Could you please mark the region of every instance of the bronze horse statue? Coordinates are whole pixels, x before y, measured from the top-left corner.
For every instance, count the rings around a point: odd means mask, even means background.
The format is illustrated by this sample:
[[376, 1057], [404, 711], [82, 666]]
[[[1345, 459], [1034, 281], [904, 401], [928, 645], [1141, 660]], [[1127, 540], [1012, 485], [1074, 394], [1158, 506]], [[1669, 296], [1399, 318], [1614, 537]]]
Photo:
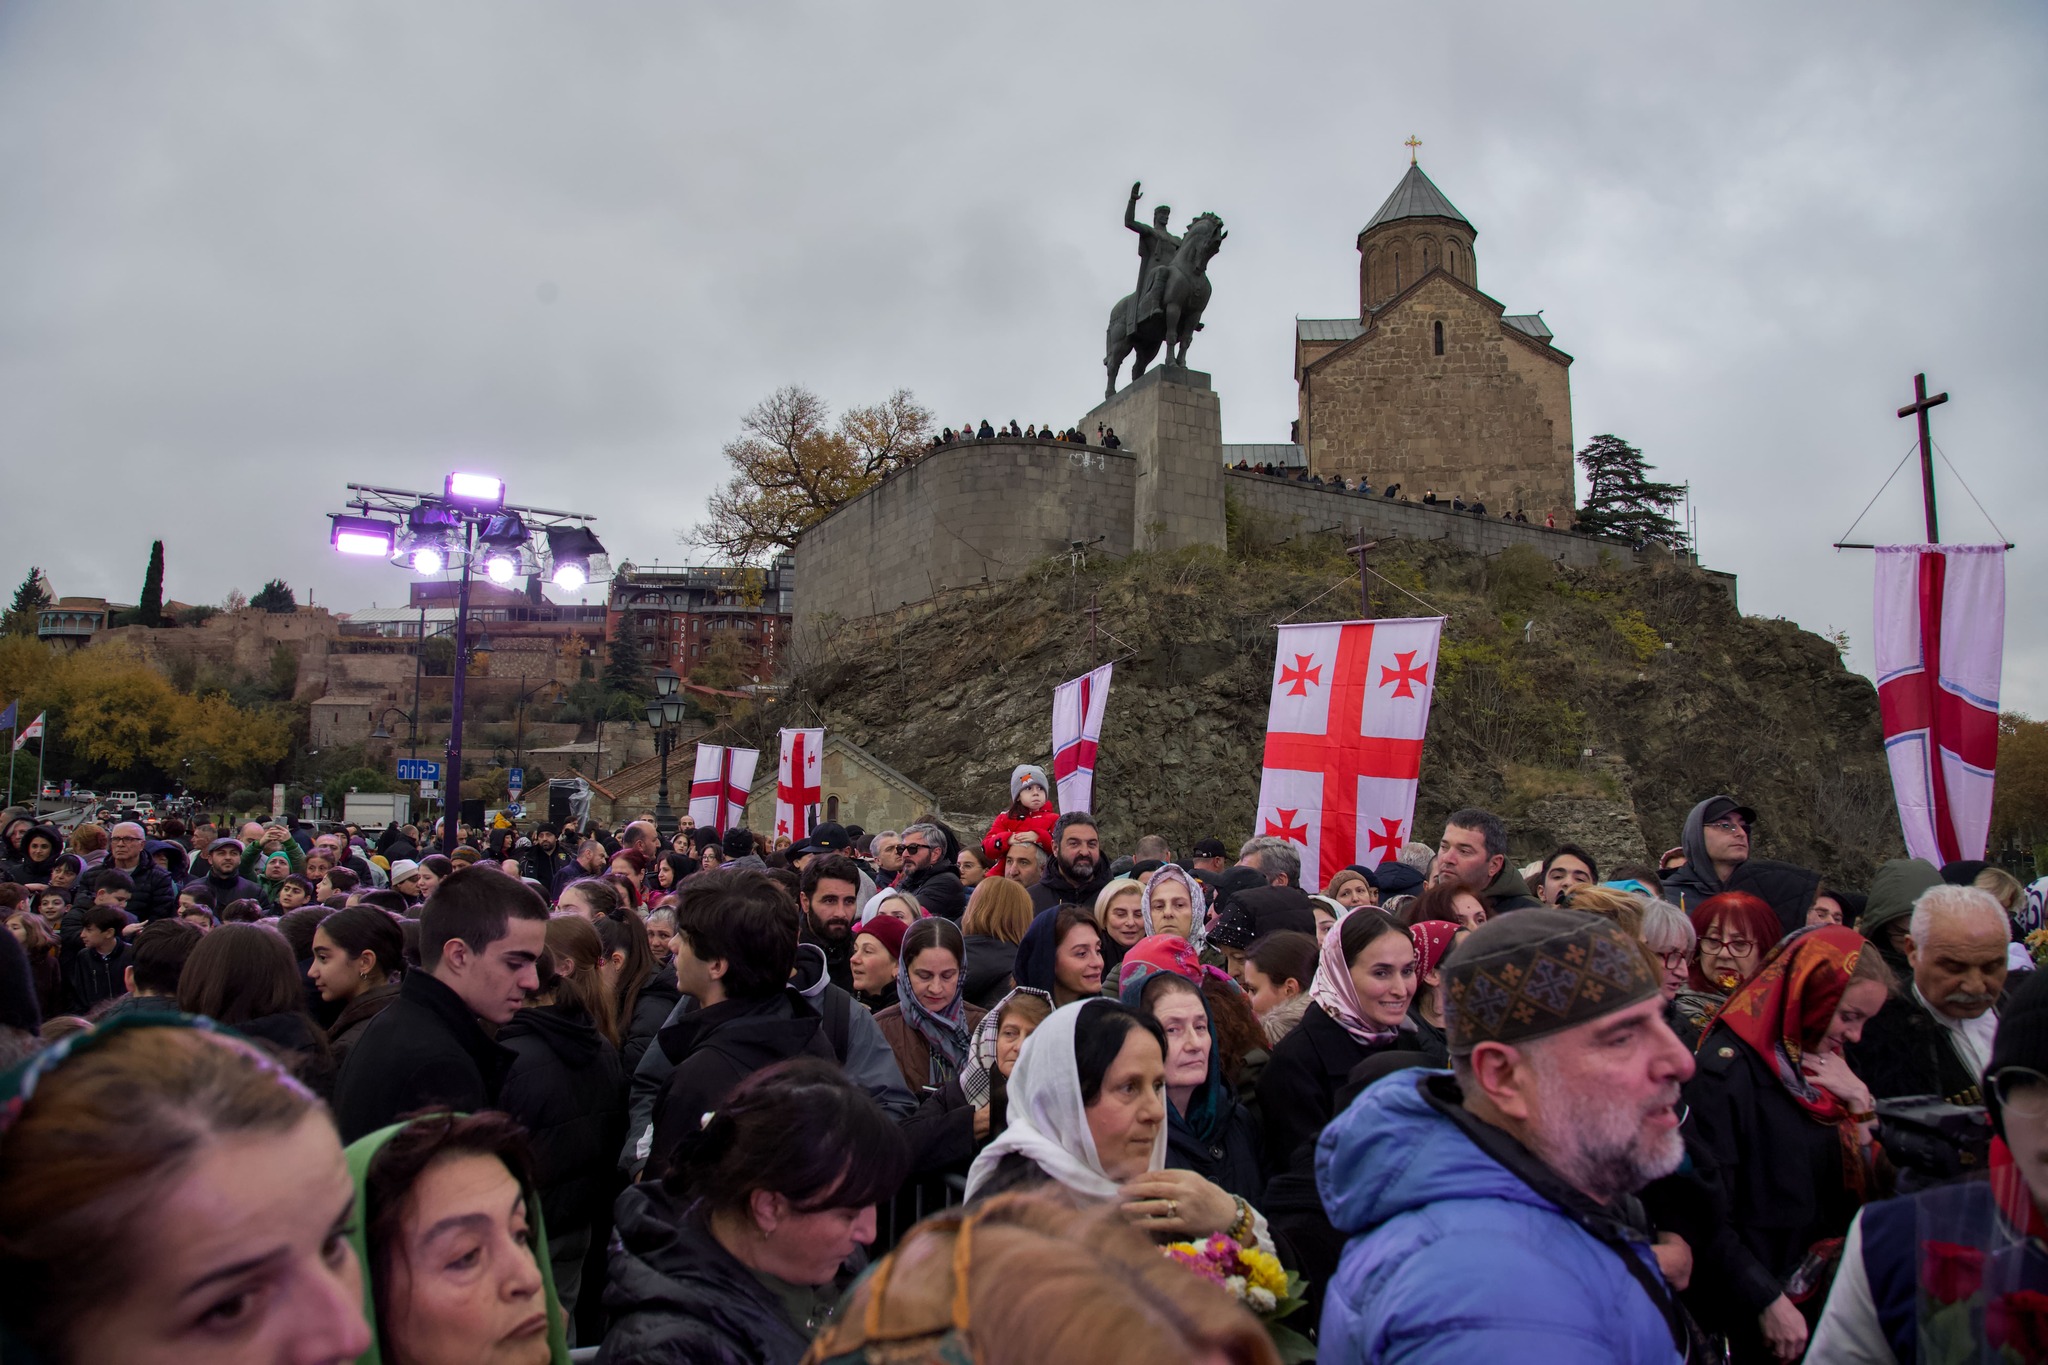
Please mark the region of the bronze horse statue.
[[1188, 348], [1212, 294], [1205, 269], [1227, 236], [1221, 218], [1207, 211], [1193, 220], [1173, 257], [1149, 279], [1142, 295], [1127, 295], [1114, 306], [1108, 325], [1105, 365], [1108, 375], [1106, 398], [1115, 396], [1117, 377], [1126, 357], [1134, 355], [1132, 380], [1141, 376], [1164, 344], [1166, 351], [1165, 365], [1185, 365]]

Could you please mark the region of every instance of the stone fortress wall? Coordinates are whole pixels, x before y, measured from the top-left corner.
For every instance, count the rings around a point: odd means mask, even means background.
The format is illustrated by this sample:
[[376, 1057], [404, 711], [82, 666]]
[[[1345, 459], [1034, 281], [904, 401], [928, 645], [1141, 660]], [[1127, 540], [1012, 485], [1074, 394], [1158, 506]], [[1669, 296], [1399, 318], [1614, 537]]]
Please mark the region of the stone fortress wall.
[[1447, 540], [1458, 548], [1489, 556], [1517, 544], [1580, 567], [1608, 559], [1647, 566], [1673, 562], [1667, 551], [1635, 552], [1612, 541], [1433, 506], [1350, 493], [1224, 468], [1216, 398], [1204, 373], [1156, 368], [1088, 415], [1079, 426], [1089, 432], [1102, 420], [1126, 443], [1123, 450], [1009, 439], [969, 441], [937, 450], [844, 506], [804, 535], [797, 549], [794, 612], [798, 643], [835, 625], [889, 613], [953, 590], [1012, 579], [1046, 558], [1080, 546], [1116, 554], [1199, 545], [1221, 548], [1227, 499], [1286, 534], [1337, 529], [1369, 537]]

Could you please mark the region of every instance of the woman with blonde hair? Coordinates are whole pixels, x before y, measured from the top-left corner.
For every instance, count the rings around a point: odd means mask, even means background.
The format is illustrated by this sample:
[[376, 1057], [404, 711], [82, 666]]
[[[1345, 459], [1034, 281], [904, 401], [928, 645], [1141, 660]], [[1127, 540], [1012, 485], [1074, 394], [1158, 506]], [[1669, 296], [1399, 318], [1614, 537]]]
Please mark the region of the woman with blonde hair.
[[962, 993], [971, 1004], [986, 1009], [1011, 990], [1016, 951], [1034, 916], [1029, 892], [1014, 880], [988, 876], [976, 885], [967, 902], [960, 925], [965, 940]]
[[1123, 956], [1146, 935], [1144, 912], [1145, 883], [1136, 877], [1125, 876], [1111, 879], [1096, 896], [1093, 915], [1102, 931], [1104, 950], [1104, 994], [1113, 998], [1117, 996], [1117, 978]]

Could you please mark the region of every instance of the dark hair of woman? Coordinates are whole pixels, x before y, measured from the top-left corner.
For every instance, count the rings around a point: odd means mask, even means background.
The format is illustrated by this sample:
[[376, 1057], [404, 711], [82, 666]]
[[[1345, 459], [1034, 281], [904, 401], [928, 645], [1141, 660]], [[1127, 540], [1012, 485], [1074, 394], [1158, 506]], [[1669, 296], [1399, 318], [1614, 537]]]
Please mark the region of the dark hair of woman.
[[296, 963], [311, 959], [313, 934], [320, 924], [332, 912], [331, 908], [319, 905], [310, 905], [297, 908], [278, 917], [275, 926], [289, 947]]
[[305, 991], [298, 966], [281, 933], [262, 925], [225, 924], [205, 935], [192, 951], [181, 974], [178, 995], [179, 1009], [233, 1026], [263, 1017], [306, 1011]]
[[1206, 974], [1200, 990], [1209, 1009], [1213, 1046], [1218, 1048], [1223, 1077], [1234, 1088], [1242, 1076], [1247, 1058], [1251, 1053], [1268, 1049], [1270, 1044], [1263, 1027], [1244, 992], [1233, 983]]
[[402, 893], [388, 888], [379, 888], [363, 894], [357, 901], [357, 905], [374, 907], [402, 917], [411, 917], [415, 909]]
[[1121, 1051], [1132, 1029], [1146, 1031], [1157, 1043], [1163, 1061], [1167, 1050], [1163, 1029], [1155, 1019], [1107, 998], [1085, 1003], [1075, 1027], [1075, 1062], [1080, 1081], [1084, 1105], [1092, 1105], [1099, 1099], [1103, 1082], [1109, 1069]]
[[455, 863], [446, 855], [435, 853], [420, 859], [420, 865], [439, 878], [446, 879], [455, 869]]
[[230, 902], [220, 910], [220, 917], [223, 923], [254, 923], [264, 918], [264, 908], [259, 901], [249, 898], [241, 898]]
[[378, 970], [390, 977], [398, 975], [404, 969], [403, 932], [396, 920], [383, 910], [360, 905], [330, 912], [317, 926], [352, 959], [367, 951], [374, 954]]
[[1406, 939], [1406, 928], [1380, 910], [1370, 907], [1359, 907], [1346, 916], [1339, 929], [1339, 945], [1346, 964], [1355, 964], [1359, 955], [1369, 945], [1387, 934], [1400, 934]]
[[1053, 927], [1053, 943], [1056, 954], [1075, 927], [1084, 926], [1093, 931], [1100, 943], [1105, 937], [1090, 908], [1076, 905], [1062, 905], [1056, 915]]
[[502, 1112], [484, 1111], [467, 1117], [440, 1113], [414, 1118], [377, 1151], [365, 1172], [363, 1209], [370, 1278], [379, 1340], [390, 1343], [391, 1314], [387, 1296], [394, 1282], [393, 1259], [403, 1245], [403, 1222], [409, 1194], [427, 1168], [441, 1158], [463, 1154], [498, 1157], [524, 1193], [530, 1221], [539, 1218], [534, 1169], [523, 1126]]
[[1455, 912], [1456, 898], [1462, 894], [1472, 894], [1459, 887], [1445, 882], [1427, 889], [1405, 906], [1399, 919], [1403, 927], [1411, 927], [1417, 923], [1432, 920], [1462, 924]]
[[623, 908], [615, 914], [638, 908], [640, 901], [640, 890], [632, 879], [621, 874], [607, 871], [597, 879], [612, 888]]
[[935, 916], [929, 916], [912, 925], [904, 935], [899, 961], [909, 966], [921, 951], [935, 947], [950, 953], [955, 959], [956, 966], [964, 965], [965, 948], [963, 936], [958, 925], [949, 920]]
[[1292, 979], [1304, 993], [1312, 983], [1319, 958], [1319, 944], [1314, 936], [1305, 932], [1284, 930], [1266, 934], [1252, 943], [1247, 951], [1247, 960], [1276, 985]]
[[660, 864], [667, 867], [672, 875], [667, 887], [660, 887], [658, 871], [654, 883], [656, 889], [671, 890], [688, 877], [695, 874], [701, 866], [697, 859], [678, 852], [669, 852], [661, 855]]
[[606, 958], [622, 950], [625, 956], [615, 989], [619, 1025], [622, 1031], [630, 1025], [639, 994], [654, 971], [655, 963], [644, 923], [638, 915], [627, 915], [617, 919], [605, 918], [596, 921], [595, 926]]
[[892, 1198], [910, 1171], [911, 1152], [897, 1124], [863, 1091], [849, 1082], [838, 1066], [819, 1058], [799, 1057], [755, 1071], [732, 1092], [700, 1131], [680, 1143], [665, 1181], [669, 1191], [695, 1199], [709, 1212], [747, 1213], [756, 1190], [780, 1194], [803, 1213], [830, 1208], [860, 1208]]
[[608, 877], [596, 878], [578, 878], [563, 888], [562, 894], [574, 890], [587, 899], [593, 911], [601, 917], [618, 919], [626, 903], [625, 895], [618, 882]]

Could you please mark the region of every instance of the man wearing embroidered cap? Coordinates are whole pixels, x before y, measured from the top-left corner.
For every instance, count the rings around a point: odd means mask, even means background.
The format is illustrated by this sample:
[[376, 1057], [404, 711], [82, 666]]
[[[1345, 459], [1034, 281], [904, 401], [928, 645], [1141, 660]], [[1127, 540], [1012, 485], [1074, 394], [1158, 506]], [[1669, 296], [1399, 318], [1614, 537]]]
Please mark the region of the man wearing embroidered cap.
[[1404, 1071], [1381, 1079], [1327, 1126], [1317, 1148], [1317, 1181], [1333, 1224], [1351, 1237], [1325, 1300], [1319, 1360], [1349, 1365], [1353, 1362], [1682, 1360], [1690, 1337], [1687, 1319], [1662, 1271], [1633, 1193], [1680, 1164], [1679, 1087], [1694, 1071], [1691, 1056], [1662, 1020], [1658, 975], [1639, 945], [1610, 920], [1546, 907], [1489, 920], [1455, 946], [1441, 966], [1452, 1073]]

